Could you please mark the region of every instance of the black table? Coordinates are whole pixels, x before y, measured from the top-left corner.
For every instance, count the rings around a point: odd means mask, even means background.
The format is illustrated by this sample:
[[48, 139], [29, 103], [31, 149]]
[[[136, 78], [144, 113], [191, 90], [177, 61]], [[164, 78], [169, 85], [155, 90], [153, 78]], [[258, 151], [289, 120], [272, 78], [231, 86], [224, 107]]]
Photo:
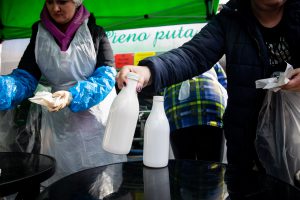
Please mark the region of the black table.
[[141, 161], [114, 164], [90, 169], [75, 173], [60, 180], [50, 186], [43, 191], [38, 198], [38, 200], [96, 200], [100, 199], [109, 200], [113, 199], [124, 200], [173, 200], [185, 199], [190, 200], [194, 199], [201, 200], [274, 200], [280, 199], [285, 200], [300, 200], [300, 190], [269, 176], [252, 171], [241, 171], [233, 167], [217, 163], [213, 163], [200, 161], [174, 160], [170, 160], [168, 166], [164, 168], [156, 169], [145, 167]]
[[0, 167], [1, 171], [0, 180], [0, 198], [11, 194], [18, 193], [17, 199], [29, 200], [33, 200], [39, 195], [40, 191], [40, 183], [44, 181], [53, 175], [55, 171], [55, 159], [49, 156], [38, 154], [34, 154], [19, 152], [0, 152]]

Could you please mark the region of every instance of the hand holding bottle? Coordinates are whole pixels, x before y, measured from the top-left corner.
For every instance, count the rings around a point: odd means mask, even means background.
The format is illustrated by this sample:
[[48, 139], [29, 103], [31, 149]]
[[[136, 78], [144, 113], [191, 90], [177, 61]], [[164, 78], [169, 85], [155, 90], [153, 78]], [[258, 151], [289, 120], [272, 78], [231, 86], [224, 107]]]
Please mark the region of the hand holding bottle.
[[131, 65], [127, 65], [123, 67], [122, 68], [117, 75], [117, 77], [116, 79], [119, 89], [122, 89], [125, 84], [126, 86], [127, 82], [127, 75], [129, 72], [133, 72], [139, 75], [140, 77], [138, 81], [137, 87], [137, 91], [141, 91], [141, 89], [151, 84], [151, 73], [149, 68], [145, 66], [137, 66]]

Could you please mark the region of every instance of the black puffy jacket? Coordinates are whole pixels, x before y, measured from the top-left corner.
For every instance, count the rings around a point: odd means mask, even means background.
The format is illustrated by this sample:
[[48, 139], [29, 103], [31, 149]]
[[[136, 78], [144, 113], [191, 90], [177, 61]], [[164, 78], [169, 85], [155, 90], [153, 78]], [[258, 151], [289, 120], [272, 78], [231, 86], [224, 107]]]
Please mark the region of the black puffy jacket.
[[[255, 22], [255, 18], [252, 14], [250, 6], [250, 0], [231, 0], [225, 6], [192, 40], [186, 43], [179, 48], [158, 56], [149, 58], [142, 61], [138, 64], [149, 66], [152, 73], [153, 83], [147, 90], [156, 91], [164, 87], [193, 77], [207, 70], [225, 54], [226, 56], [226, 71], [228, 83], [227, 89], [229, 97], [226, 111], [224, 117], [224, 124], [225, 134], [227, 141], [227, 155], [229, 163], [242, 165], [246, 167], [252, 166], [255, 158], [254, 142], [258, 115], [263, 99], [265, 93], [261, 90], [255, 89], [255, 80], [269, 77], [272, 71], [269, 65], [268, 53], [260, 31]], [[284, 13], [283, 21], [286, 39], [289, 45], [292, 58], [292, 64], [295, 68], [300, 66], [300, 50], [296, 50], [300, 47], [300, 0], [287, 0]]]

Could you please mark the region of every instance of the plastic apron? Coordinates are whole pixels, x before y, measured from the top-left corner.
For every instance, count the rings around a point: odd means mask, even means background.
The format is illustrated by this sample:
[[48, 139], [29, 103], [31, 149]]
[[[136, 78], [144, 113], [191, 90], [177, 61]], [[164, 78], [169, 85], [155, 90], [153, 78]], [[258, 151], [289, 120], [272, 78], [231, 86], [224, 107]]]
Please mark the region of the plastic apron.
[[[102, 141], [106, 122], [111, 104], [117, 93], [114, 88], [107, 97], [99, 104], [85, 111], [74, 113], [68, 107], [58, 112], [49, 112], [43, 108], [41, 126], [41, 153], [53, 156], [57, 162], [57, 166], [55, 174], [46, 184], [48, 184], [60, 178], [83, 169], [118, 162], [126, 161], [126, 156], [122, 155], [116, 155], [109, 153], [102, 149]], [[89, 32], [86, 20], [77, 31], [67, 51], [62, 52], [51, 34], [40, 25], [37, 33], [35, 50], [36, 60], [43, 75], [50, 84], [52, 92], [60, 90], [67, 90], [79, 81], [84, 80], [91, 76], [95, 69], [96, 59], [96, 54], [90, 32]]]

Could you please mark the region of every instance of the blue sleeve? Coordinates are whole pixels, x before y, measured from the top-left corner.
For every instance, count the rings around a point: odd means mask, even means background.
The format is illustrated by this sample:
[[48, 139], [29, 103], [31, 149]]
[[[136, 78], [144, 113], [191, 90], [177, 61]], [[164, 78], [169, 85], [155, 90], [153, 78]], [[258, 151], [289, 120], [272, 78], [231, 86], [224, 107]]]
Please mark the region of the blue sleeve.
[[23, 100], [32, 96], [37, 86], [38, 82], [31, 74], [24, 70], [20, 69], [15, 69], [11, 74], [7, 75], [0, 76], [0, 110], [5, 110], [14, 108], [17, 105], [23, 101]]
[[69, 108], [70, 106], [71, 111], [76, 112], [82, 111], [92, 107], [92, 106], [96, 105], [102, 101], [110, 92], [115, 86], [115, 81], [116, 71], [113, 67], [107, 66], [104, 66], [97, 68], [90, 78], [84, 81], [80, 81], [74, 86], [69, 89], [69, 92], [71, 92], [73, 98], [71, 102]]

